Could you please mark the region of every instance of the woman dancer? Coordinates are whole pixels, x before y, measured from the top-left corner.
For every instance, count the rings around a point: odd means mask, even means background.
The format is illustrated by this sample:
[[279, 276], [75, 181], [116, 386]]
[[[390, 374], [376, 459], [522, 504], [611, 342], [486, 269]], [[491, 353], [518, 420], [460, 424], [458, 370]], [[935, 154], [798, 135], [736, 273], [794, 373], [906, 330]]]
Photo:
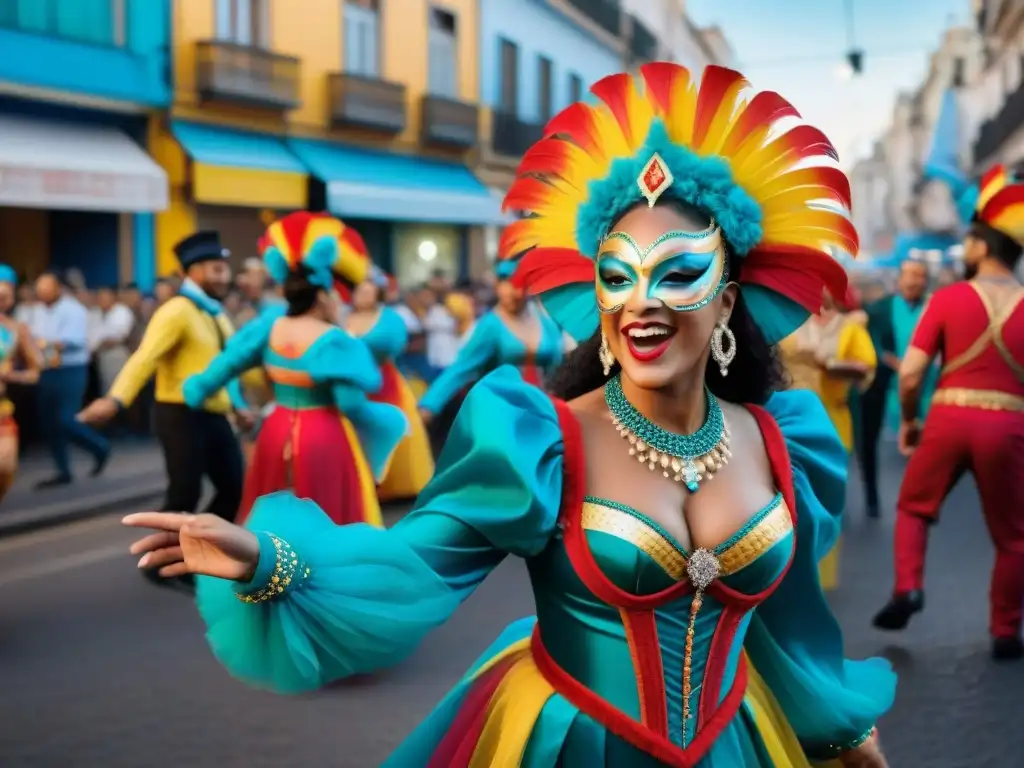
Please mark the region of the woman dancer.
[[34, 384], [38, 381], [42, 363], [39, 347], [33, 341], [26, 326], [14, 319], [12, 314], [16, 301], [17, 277], [13, 269], [5, 264], [0, 264], [0, 504], [13, 484], [17, 472], [19, 457], [19, 431], [13, 415], [15, 407], [6, 396], [6, 385], [10, 383]]
[[406, 381], [395, 365], [395, 360], [404, 350], [408, 340], [408, 332], [404, 322], [397, 312], [383, 303], [388, 277], [376, 272], [372, 277], [356, 286], [352, 294], [352, 306], [344, 324], [349, 333], [363, 341], [371, 351], [382, 375], [383, 387], [370, 398], [377, 402], [388, 403], [402, 410], [410, 426], [409, 432], [395, 452], [386, 476], [378, 488], [379, 501], [408, 499], [416, 497], [429, 481], [434, 472], [434, 460], [426, 430], [417, 410], [416, 400]]
[[849, 204], [845, 175], [825, 163], [835, 152], [822, 133], [801, 125], [784, 132], [775, 122], [797, 112], [773, 92], [739, 101], [745, 82], [736, 72], [709, 66], [698, 91], [678, 65], [658, 63], [641, 67], [642, 92], [629, 74], [608, 77], [591, 88], [601, 103], [572, 105], [548, 124], [546, 137], [527, 154], [505, 203], [534, 214], [506, 231], [502, 254], [524, 252], [523, 278], [559, 323], [586, 338], [551, 383], [560, 400], [551, 399], [508, 366], [487, 376], [468, 395], [436, 474], [412, 513], [388, 532], [361, 526], [333, 529], [315, 505], [283, 493], [260, 500], [248, 531], [215, 519], [152, 513], [129, 516], [127, 524], [161, 529], [132, 548], [168, 573], [202, 571], [199, 603], [215, 653], [236, 675], [282, 691], [305, 691], [328, 679], [398, 663], [510, 553], [527, 559], [539, 617], [514, 623], [385, 765], [401, 767], [572, 766], [807, 768], [809, 758], [833, 758], [846, 766], [885, 766], [872, 725], [893, 701], [895, 677], [885, 660], [844, 660], [842, 635], [818, 584], [817, 561], [837, 536], [845, 490], [846, 455], [817, 398], [802, 391], [773, 393], [781, 375], [770, 346], [820, 307], [823, 286], [842, 294], [846, 274], [824, 249], [834, 244], [856, 253], [856, 236], [846, 216], [811, 205], [820, 198]]
[[354, 283], [367, 275], [369, 263], [350, 231], [338, 219], [303, 212], [291, 215], [271, 225], [260, 245], [268, 271], [282, 286], [287, 305], [286, 313], [263, 312], [240, 330], [204, 372], [187, 380], [184, 391], [189, 406], [196, 407], [244, 370], [262, 365], [273, 388], [275, 407], [261, 426], [247, 474], [238, 521], [244, 522], [258, 496], [286, 489], [316, 502], [335, 523], [382, 523], [375, 485], [385, 473], [391, 455], [405, 434], [408, 422], [397, 407], [369, 402], [367, 396], [381, 389], [382, 378], [366, 346], [336, 326], [337, 304], [331, 287], [338, 275]]
[[[498, 264], [497, 306], [477, 321], [454, 362], [436, 378], [420, 401], [420, 412], [427, 423], [453, 405], [445, 414], [453, 418], [460, 401], [455, 398], [483, 375], [505, 364], [517, 365], [527, 383], [542, 386], [545, 371], [553, 370], [561, 361], [566, 344], [562, 332], [547, 314], [537, 310], [512, 280], [517, 265], [512, 259]], [[451, 423], [442, 417], [441, 422]]]
[[[867, 317], [861, 310], [841, 311], [855, 308], [854, 296], [849, 291], [841, 309], [826, 290], [820, 314], [814, 316], [781, 343], [780, 347], [792, 388], [813, 391], [820, 399], [847, 452], [852, 453], [854, 446], [854, 424], [849, 402], [854, 388], [863, 389], [870, 386], [877, 364], [876, 352], [867, 327]], [[837, 588], [839, 579], [839, 542], [823, 559], [820, 565], [821, 586], [827, 590]]]

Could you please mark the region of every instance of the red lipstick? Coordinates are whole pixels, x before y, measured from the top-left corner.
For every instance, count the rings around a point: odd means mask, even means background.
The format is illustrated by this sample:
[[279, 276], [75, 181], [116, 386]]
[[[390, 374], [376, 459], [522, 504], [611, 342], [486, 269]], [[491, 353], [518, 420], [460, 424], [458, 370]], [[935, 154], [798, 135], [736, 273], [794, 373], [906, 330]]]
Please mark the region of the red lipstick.
[[[642, 363], [651, 363], [660, 358], [667, 350], [676, 332], [674, 327], [658, 322], [645, 323], [641, 322], [634, 322], [626, 325], [620, 331], [624, 338], [626, 346], [633, 358]], [[630, 334], [630, 330], [641, 330], [650, 328], [657, 328], [662, 329], [663, 333], [635, 337]]]

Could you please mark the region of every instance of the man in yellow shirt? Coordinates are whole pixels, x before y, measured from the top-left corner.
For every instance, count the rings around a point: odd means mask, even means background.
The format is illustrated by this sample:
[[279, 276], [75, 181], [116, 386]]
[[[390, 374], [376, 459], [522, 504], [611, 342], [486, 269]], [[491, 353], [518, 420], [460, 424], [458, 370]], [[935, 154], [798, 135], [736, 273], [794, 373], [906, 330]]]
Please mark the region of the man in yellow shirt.
[[207, 401], [202, 410], [192, 410], [185, 404], [182, 388], [187, 378], [203, 371], [220, 352], [234, 331], [220, 304], [230, 288], [229, 252], [221, 246], [218, 232], [199, 232], [181, 241], [174, 249], [186, 277], [177, 295], [158, 308], [151, 319], [138, 349], [134, 352], [107, 393], [79, 414], [80, 421], [93, 424], [107, 422], [123, 409], [129, 407], [151, 377], [156, 376], [154, 419], [156, 434], [163, 452], [169, 480], [163, 510], [195, 511], [201, 499], [203, 476], [209, 477], [217, 493], [205, 511], [233, 521], [241, 501], [244, 467], [239, 444], [228, 416], [234, 410], [243, 429], [251, 426], [252, 416], [246, 409], [239, 389], [221, 390]]

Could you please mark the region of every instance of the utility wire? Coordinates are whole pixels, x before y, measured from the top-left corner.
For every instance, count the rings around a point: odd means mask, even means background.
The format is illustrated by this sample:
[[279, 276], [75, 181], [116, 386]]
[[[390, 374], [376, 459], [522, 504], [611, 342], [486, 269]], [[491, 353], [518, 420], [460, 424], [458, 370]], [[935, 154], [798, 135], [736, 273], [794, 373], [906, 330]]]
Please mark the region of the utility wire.
[[[844, 52], [837, 51], [829, 53], [808, 54], [807, 56], [747, 62], [743, 62], [744, 68], [764, 68], [797, 66], [802, 64], [831, 63], [841, 62]], [[864, 51], [865, 59], [891, 58], [931, 52], [934, 47], [933, 42], [915, 47], [869, 50]]]

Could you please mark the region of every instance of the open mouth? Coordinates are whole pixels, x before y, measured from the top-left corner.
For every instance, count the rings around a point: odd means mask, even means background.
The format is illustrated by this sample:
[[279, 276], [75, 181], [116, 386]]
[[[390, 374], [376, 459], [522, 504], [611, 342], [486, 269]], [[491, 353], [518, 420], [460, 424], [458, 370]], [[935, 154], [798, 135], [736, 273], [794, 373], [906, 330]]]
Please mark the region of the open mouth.
[[631, 323], [623, 328], [621, 332], [625, 339], [626, 345], [631, 355], [640, 362], [652, 362], [660, 357], [668, 348], [676, 332], [674, 327], [660, 323]]

